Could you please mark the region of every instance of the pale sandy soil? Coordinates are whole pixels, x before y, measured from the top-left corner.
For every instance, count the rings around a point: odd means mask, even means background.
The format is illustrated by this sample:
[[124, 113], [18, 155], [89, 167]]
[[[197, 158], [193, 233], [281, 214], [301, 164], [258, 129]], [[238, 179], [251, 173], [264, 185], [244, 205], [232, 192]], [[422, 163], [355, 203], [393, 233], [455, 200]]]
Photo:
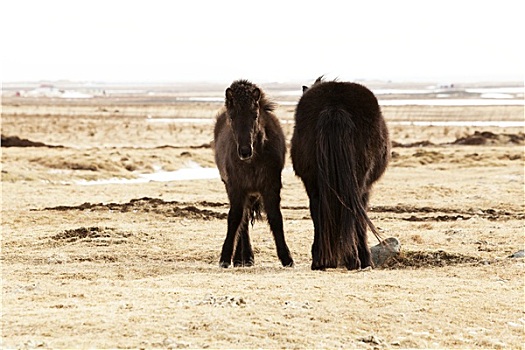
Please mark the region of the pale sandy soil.
[[[385, 237], [397, 236], [402, 244], [402, 256], [387, 267], [353, 273], [342, 269], [319, 272], [310, 270], [310, 250], [313, 229], [302, 183], [294, 176], [289, 159], [283, 174], [282, 204], [286, 237], [296, 264], [295, 268], [281, 268], [267, 224], [258, 221], [251, 232], [257, 265], [252, 268], [219, 269], [218, 258], [226, 230], [227, 199], [220, 179], [81, 186], [77, 181], [131, 177], [160, 169], [169, 171], [185, 168], [190, 160], [204, 167], [214, 167], [211, 143], [213, 123], [156, 123], [152, 118], [213, 118], [220, 104], [126, 104], [118, 101], [96, 100], [88, 102], [3, 98], [2, 134], [64, 147], [2, 148], [2, 348], [437, 348], [522, 348], [524, 343], [524, 259], [508, 257], [524, 247], [524, 148], [523, 128], [395, 126], [394, 121], [425, 119], [432, 115], [461, 120], [523, 120], [523, 107], [384, 107], [394, 142], [392, 164], [373, 190], [370, 215]], [[454, 141], [477, 132], [489, 131], [495, 134], [483, 145], [454, 145]], [[288, 141], [293, 129], [293, 107], [278, 108]], [[401, 147], [424, 140], [433, 144], [420, 147]], [[511, 135], [523, 137], [515, 144]]]

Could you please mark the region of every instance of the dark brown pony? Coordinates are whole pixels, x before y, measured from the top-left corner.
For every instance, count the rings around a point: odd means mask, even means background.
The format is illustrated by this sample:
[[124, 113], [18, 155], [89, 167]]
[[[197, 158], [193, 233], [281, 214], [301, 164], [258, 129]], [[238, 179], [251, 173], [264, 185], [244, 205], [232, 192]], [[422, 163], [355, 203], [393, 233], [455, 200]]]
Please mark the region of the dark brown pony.
[[314, 241], [312, 247], [312, 269], [336, 268], [341, 263], [349, 269], [365, 268], [372, 265], [367, 239], [367, 227], [369, 227], [379, 240], [379, 234], [367, 214], [367, 208], [371, 186], [384, 172], [389, 159], [390, 147], [388, 131], [377, 100], [373, 93], [362, 85], [347, 82], [323, 81], [321, 76], [311, 88], [303, 87], [303, 94], [296, 108], [294, 133], [292, 138], [291, 155], [295, 172], [302, 180], [310, 200], [310, 211], [314, 226]]
[[293, 261], [286, 243], [283, 230], [283, 220], [280, 207], [281, 175], [285, 160], [286, 145], [284, 135], [279, 122], [273, 112], [275, 105], [266, 98], [262, 90], [247, 80], [233, 81], [230, 87], [226, 89], [225, 110], [218, 115], [214, 131], [214, 140], [215, 160], [227, 192], [230, 204], [227, 232], [220, 258], [220, 266], [226, 268], [230, 266], [233, 256], [234, 266], [252, 266], [255, 261], [248, 230], [249, 222], [254, 223], [255, 218], [260, 218], [260, 210], [264, 208], [276, 244], [278, 256], [283, 266], [293, 266]]

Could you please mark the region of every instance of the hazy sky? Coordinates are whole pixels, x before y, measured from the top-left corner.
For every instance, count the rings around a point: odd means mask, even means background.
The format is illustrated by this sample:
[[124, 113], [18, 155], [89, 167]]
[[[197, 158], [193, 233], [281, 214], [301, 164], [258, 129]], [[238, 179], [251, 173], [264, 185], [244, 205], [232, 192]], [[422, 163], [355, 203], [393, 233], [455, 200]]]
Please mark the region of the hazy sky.
[[429, 80], [443, 82], [481, 80], [504, 80], [523, 81], [525, 72], [523, 4], [518, 0], [477, 1], [454, 0], [410, 1], [388, 0], [381, 1], [281, 0], [236, 1], [220, 0], [155, 0], [133, 1], [99, 0], [11, 0], [0, 4], [2, 40], [1, 51], [1, 81], [70, 79], [75, 80], [136, 82], [141, 81], [203, 81], [226, 82], [243, 77], [258, 82], [309, 80], [323, 74], [344, 79]]

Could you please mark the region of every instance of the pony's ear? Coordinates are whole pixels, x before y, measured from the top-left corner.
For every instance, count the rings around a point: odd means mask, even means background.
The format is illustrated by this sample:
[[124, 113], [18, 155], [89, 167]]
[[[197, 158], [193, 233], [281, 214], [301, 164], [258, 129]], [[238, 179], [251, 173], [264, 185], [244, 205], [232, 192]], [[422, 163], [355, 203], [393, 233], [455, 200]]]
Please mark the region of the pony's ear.
[[229, 88], [227, 88], [225, 93], [227, 101], [230, 103], [233, 102], [233, 94], [231, 89]]
[[308, 86], [304, 86], [303, 84], [302, 89], [303, 94], [309, 89]]
[[253, 92], [252, 90], [252, 95], [254, 99], [254, 100], [258, 102], [261, 96], [261, 92], [259, 88], [254, 88]]

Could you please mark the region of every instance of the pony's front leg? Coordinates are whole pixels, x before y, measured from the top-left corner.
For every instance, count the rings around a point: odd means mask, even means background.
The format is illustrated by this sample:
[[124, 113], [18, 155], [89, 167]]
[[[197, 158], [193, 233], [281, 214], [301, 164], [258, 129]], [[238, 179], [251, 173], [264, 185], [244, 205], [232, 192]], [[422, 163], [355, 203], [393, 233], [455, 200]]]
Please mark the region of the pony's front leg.
[[278, 256], [283, 266], [288, 267], [294, 267], [294, 262], [292, 258], [288, 247], [285, 241], [283, 226], [283, 220], [280, 208], [280, 195], [278, 191], [272, 191], [270, 190], [263, 194], [263, 200], [269, 224], [276, 244]]
[[222, 249], [220, 260], [220, 267], [224, 268], [228, 268], [231, 264], [234, 246], [236, 238], [237, 232], [241, 223], [243, 218], [244, 208], [244, 204], [243, 200], [239, 198], [230, 199], [230, 209], [228, 215], [228, 221], [227, 233]]
[[254, 256], [253, 251], [250, 240], [249, 233], [249, 211], [245, 209], [242, 221], [239, 228], [237, 242], [235, 249], [235, 253], [233, 259], [234, 267], [248, 267], [254, 265]]

